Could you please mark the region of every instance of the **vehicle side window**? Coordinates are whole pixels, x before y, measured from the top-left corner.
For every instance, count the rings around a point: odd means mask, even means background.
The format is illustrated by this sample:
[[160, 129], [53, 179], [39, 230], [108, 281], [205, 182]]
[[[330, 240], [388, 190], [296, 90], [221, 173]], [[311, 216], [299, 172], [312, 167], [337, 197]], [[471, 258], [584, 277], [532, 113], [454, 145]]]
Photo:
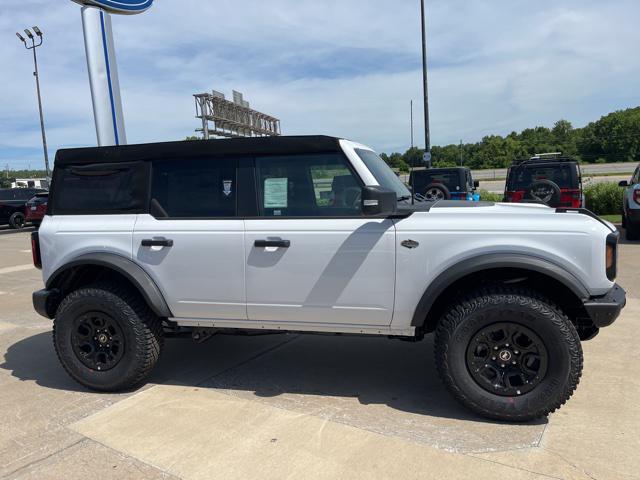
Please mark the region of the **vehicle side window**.
[[256, 158], [256, 177], [258, 189], [259, 209], [260, 215], [268, 217], [293, 216], [313, 217], [334, 216], [357, 216], [361, 214], [360, 196], [361, 192], [361, 181], [350, 169], [345, 158], [339, 154], [311, 154], [309, 155], [294, 155]]
[[60, 169], [56, 169], [54, 182], [60, 186], [52, 197], [52, 211], [58, 214], [94, 214], [141, 213], [146, 206], [148, 194], [148, 165], [143, 162], [128, 163], [98, 164], [70, 166]]
[[233, 159], [209, 159], [179, 159], [153, 162], [151, 201], [151, 214], [158, 218], [217, 218], [234, 217], [236, 213], [236, 179], [237, 161]]
[[632, 178], [631, 183], [634, 184], [640, 183], [640, 167], [638, 167], [634, 173], [633, 177]]

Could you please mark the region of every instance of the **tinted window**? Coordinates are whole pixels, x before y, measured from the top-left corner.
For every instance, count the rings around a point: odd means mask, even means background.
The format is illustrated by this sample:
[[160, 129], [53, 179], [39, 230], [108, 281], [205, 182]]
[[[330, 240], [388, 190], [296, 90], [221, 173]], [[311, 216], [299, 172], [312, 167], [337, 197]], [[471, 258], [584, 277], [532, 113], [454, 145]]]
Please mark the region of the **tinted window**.
[[436, 184], [440, 184], [446, 186], [448, 190], [453, 192], [458, 191], [465, 191], [464, 178], [461, 178], [460, 172], [457, 170], [440, 171], [432, 172], [428, 170], [421, 171], [414, 172], [417, 180], [419, 178], [421, 183], [425, 185]]
[[525, 190], [533, 183], [540, 180], [550, 180], [557, 184], [560, 188], [578, 188], [577, 181], [577, 176], [575, 173], [576, 166], [569, 164], [561, 164], [559, 165], [530, 165], [519, 167], [512, 167], [510, 174], [509, 187], [512, 190]]
[[185, 218], [200, 218], [233, 217], [236, 213], [236, 161], [232, 159], [195, 159], [193, 160], [179, 160], [159, 161], [153, 162], [152, 198], [151, 210], [155, 217]]
[[145, 208], [148, 192], [148, 165], [141, 162], [134, 163], [99, 164], [58, 169], [54, 172], [55, 191], [52, 197], [53, 205], [52, 210], [54, 214], [135, 213], [141, 212]]
[[410, 192], [389, 166], [373, 151], [362, 149], [355, 149], [356, 152], [376, 179], [381, 187], [390, 190], [395, 191], [398, 198], [408, 197], [412, 196]]
[[361, 181], [350, 169], [344, 157], [340, 154], [321, 154], [317, 155], [297, 155], [256, 158], [256, 174], [257, 178], [260, 214], [264, 216], [353, 216], [361, 214]]

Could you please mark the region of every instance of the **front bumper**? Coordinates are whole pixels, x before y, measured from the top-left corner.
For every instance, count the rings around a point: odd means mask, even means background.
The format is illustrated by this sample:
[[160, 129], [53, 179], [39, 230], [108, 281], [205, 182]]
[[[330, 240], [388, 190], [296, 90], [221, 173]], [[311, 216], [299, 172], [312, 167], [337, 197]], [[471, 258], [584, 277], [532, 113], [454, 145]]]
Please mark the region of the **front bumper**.
[[59, 291], [55, 289], [48, 290], [45, 289], [33, 292], [32, 297], [33, 305], [36, 312], [45, 318], [52, 319], [55, 317], [55, 312], [59, 303]]
[[626, 292], [616, 283], [613, 288], [605, 295], [597, 297], [593, 297], [584, 302], [585, 309], [594, 325], [598, 328], [609, 326], [615, 321], [626, 304]]

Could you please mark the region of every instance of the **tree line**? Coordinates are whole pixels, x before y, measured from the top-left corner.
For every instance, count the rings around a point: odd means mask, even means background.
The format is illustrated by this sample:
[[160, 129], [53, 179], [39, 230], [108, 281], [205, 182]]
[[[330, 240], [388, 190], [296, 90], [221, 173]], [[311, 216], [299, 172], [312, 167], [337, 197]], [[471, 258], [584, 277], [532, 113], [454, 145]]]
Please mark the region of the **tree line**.
[[[612, 112], [582, 128], [574, 128], [568, 120], [559, 120], [550, 128], [540, 126], [526, 129], [520, 132], [512, 132], [506, 136], [494, 135], [485, 136], [480, 142], [432, 147], [432, 161], [434, 167], [446, 167], [463, 165], [473, 169], [502, 168], [507, 167], [515, 159], [528, 158], [537, 153], [559, 152], [571, 156], [584, 163], [640, 162], [640, 107]], [[404, 153], [381, 154], [382, 158], [393, 168], [408, 172], [410, 166], [423, 166], [423, 149], [412, 147]]]

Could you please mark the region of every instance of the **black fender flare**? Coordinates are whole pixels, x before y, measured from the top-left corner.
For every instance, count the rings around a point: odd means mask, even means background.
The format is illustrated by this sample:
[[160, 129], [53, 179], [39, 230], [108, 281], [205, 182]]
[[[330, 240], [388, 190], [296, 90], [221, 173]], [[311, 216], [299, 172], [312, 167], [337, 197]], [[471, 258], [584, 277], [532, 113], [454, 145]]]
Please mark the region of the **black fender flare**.
[[47, 290], [52, 290], [58, 288], [58, 284], [64, 273], [73, 268], [83, 266], [99, 266], [107, 268], [117, 272], [129, 280], [140, 293], [153, 312], [160, 317], [172, 317], [171, 312], [159, 288], [150, 276], [140, 265], [125, 257], [117, 254], [104, 252], [98, 252], [94, 253], [87, 253], [74, 258], [60, 267], [47, 279], [46, 284]]
[[426, 289], [413, 314], [411, 326], [416, 327], [422, 327], [433, 305], [438, 298], [450, 285], [468, 275], [484, 270], [500, 268], [515, 268], [532, 271], [546, 275], [560, 282], [573, 292], [580, 300], [587, 300], [590, 296], [588, 290], [580, 280], [570, 272], [554, 263], [539, 257], [519, 253], [497, 254], [483, 254], [460, 261], [439, 274]]

